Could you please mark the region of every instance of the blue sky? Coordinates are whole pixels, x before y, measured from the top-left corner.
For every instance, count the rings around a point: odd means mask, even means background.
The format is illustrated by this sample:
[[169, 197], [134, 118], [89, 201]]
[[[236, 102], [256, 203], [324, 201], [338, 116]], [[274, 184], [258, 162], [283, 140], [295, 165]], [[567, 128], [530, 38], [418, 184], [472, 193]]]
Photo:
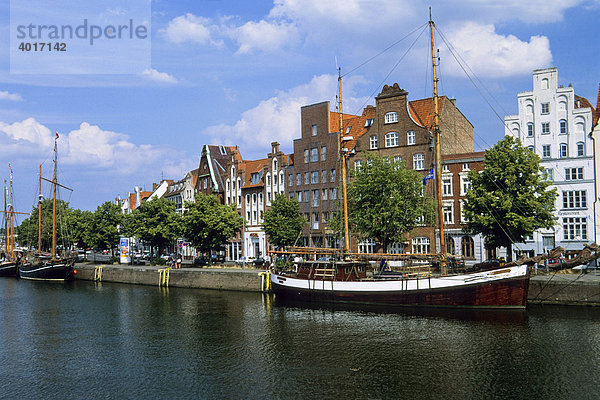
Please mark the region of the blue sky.
[[[344, 112], [357, 113], [380, 91], [382, 85], [397, 82], [415, 99], [431, 96], [431, 71], [427, 24], [430, 5], [437, 28], [469, 66], [480, 83], [476, 89], [451, 56], [436, 32], [436, 47], [440, 47], [440, 94], [456, 98], [458, 107], [475, 126], [475, 149], [486, 149], [503, 137], [504, 127], [498, 117], [516, 113], [516, 93], [532, 90], [532, 69], [557, 66], [560, 84], [573, 85], [577, 94], [587, 98], [595, 107], [600, 80], [597, 23], [600, 18], [600, 0], [509, 0], [416, 1], [412, 0], [297, 0], [253, 1], [207, 0], [202, 1], [160, 0], [151, 1], [151, 65], [129, 74], [17, 74], [10, 71], [10, 1], [0, 1], [0, 177], [8, 177], [8, 162], [14, 170], [16, 207], [28, 211], [35, 201], [38, 165], [44, 163], [45, 175], [50, 176], [53, 131], [59, 131], [60, 180], [75, 191], [65, 198], [75, 207], [92, 210], [101, 203], [125, 195], [136, 186], [147, 188], [162, 178], [179, 179], [188, 171], [197, 167], [202, 144], [238, 144], [245, 159], [263, 158], [270, 149], [269, 143], [277, 139], [285, 152], [292, 152], [292, 140], [299, 136], [300, 106], [327, 100], [335, 102], [337, 75], [336, 60], [344, 75]], [[399, 40], [395, 46], [360, 68], [353, 69]], [[83, 17], [96, 10], [90, 7], [80, 10]]]

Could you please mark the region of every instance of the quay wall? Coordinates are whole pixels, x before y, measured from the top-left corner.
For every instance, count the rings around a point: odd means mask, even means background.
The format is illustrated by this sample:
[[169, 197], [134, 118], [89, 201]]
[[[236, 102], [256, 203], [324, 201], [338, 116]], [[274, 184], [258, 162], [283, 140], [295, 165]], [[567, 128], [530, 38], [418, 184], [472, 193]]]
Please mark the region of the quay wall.
[[[598, 272], [584, 274], [557, 274], [533, 275], [530, 280], [528, 299], [528, 304], [542, 304], [600, 306], [600, 276]], [[169, 271], [168, 282], [168, 287], [179, 287], [256, 292], [263, 291], [265, 277], [258, 274], [264, 271], [257, 269], [224, 268], [191, 268], [173, 269]], [[76, 264], [77, 279], [90, 281], [97, 280], [96, 274], [101, 266], [101, 281], [159, 286], [164, 277], [160, 271], [163, 267], [150, 266], [108, 265]]]
[[165, 282], [164, 271], [165, 267], [143, 266], [102, 265], [78, 264], [74, 267], [77, 271], [76, 279], [83, 280], [98, 280], [97, 274], [100, 273], [100, 280], [104, 282], [113, 282], [159, 286], [162, 282], [163, 286], [225, 290], [261, 292], [264, 278], [259, 275], [262, 270], [252, 269], [198, 268], [191, 268], [171, 269], [168, 273], [168, 282]]

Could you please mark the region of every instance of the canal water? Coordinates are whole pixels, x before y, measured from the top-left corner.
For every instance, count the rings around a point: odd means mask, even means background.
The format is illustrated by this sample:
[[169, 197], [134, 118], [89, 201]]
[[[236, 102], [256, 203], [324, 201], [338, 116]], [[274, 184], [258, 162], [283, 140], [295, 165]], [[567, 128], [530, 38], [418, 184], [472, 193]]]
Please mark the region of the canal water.
[[54, 284], [0, 278], [0, 398], [5, 399], [333, 399], [600, 399], [600, 308], [531, 307], [525, 312], [482, 312], [441, 310], [429, 311], [303, 307], [279, 303], [271, 296], [255, 293], [226, 292], [86, 282]]

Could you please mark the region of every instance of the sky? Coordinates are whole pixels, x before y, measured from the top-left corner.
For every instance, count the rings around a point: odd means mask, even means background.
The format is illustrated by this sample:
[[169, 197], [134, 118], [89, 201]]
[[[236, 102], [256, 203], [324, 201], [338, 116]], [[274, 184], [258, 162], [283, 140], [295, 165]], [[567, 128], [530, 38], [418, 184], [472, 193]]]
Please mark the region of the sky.
[[[439, 94], [456, 99], [458, 107], [474, 126], [476, 151], [489, 148], [504, 136], [503, 117], [517, 113], [517, 93], [532, 90], [532, 70], [557, 66], [560, 85], [573, 85], [576, 93], [596, 105], [600, 78], [597, 22], [600, 18], [600, 0], [433, 0], [426, 2], [411, 0], [303, 0], [250, 1], [216, 0], [113, 0], [120, 8], [110, 8], [110, 2], [97, 0], [74, 2], [68, 13], [74, 22], [103, 15], [126, 15], [129, 6], [148, 30], [147, 49], [130, 41], [122, 52], [112, 54], [107, 39], [87, 47], [83, 58], [96, 68], [72, 72], [75, 61], [64, 62], [62, 70], [34, 52], [28, 52], [25, 64], [16, 63], [18, 42], [11, 39], [18, 14], [8, 0], [0, 0], [0, 178], [9, 179], [9, 162], [13, 172], [15, 210], [28, 212], [36, 201], [39, 165], [43, 164], [43, 175], [51, 179], [54, 132], [58, 132], [58, 168], [60, 183], [74, 190], [61, 196], [75, 208], [93, 210], [102, 203], [133, 192], [136, 186], [148, 190], [163, 178], [179, 180], [198, 165], [203, 144], [238, 145], [245, 159], [265, 158], [272, 141], [278, 141], [283, 152], [292, 152], [293, 139], [300, 137], [300, 106], [326, 101], [336, 102], [338, 66], [343, 73], [343, 112], [360, 115], [363, 107], [372, 103], [384, 84], [396, 83], [409, 92], [409, 100], [432, 96], [431, 54], [427, 24], [431, 6], [439, 57]], [[64, 4], [56, 0], [11, 0], [52, 24]], [[74, 54], [70, 46], [64, 57]], [[147, 15], [139, 6], [147, 6]]]

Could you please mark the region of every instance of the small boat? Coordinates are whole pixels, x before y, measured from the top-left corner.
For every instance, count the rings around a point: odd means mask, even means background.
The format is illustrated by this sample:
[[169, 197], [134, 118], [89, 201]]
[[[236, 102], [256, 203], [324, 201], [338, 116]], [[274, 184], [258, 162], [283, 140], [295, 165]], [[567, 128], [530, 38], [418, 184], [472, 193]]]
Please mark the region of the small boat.
[[[57, 141], [60, 136], [56, 132], [54, 144], [54, 172], [53, 179], [49, 180], [42, 178], [40, 165], [39, 185], [38, 208], [38, 253], [22, 263], [18, 266], [19, 274], [19, 278], [30, 280], [57, 281], [68, 281], [74, 279], [74, 265], [77, 258], [70, 255], [57, 256], [56, 251], [56, 197], [57, 187], [61, 187], [70, 190], [72, 190], [58, 183], [57, 178]], [[53, 188], [53, 223], [52, 246], [50, 253], [43, 254], [41, 250], [41, 214], [42, 206], [41, 183], [42, 179], [51, 183]]]
[[[356, 259], [359, 255], [349, 253], [349, 236], [346, 191], [346, 154], [341, 155], [342, 183], [342, 199], [344, 203], [344, 249], [337, 254], [332, 250], [321, 249], [321, 253], [328, 251], [334, 261], [303, 261], [297, 256], [294, 271], [273, 269], [270, 274], [272, 287], [277, 296], [299, 301], [333, 302], [367, 304], [382, 304], [392, 306], [426, 306], [449, 307], [502, 308], [526, 308], [529, 283], [528, 265], [504, 265], [488, 270], [457, 273], [448, 272], [446, 255], [442, 252], [445, 248], [441, 193], [441, 162], [439, 118], [435, 54], [433, 35], [434, 24], [430, 17], [431, 43], [431, 51], [433, 62], [434, 104], [434, 125], [431, 132], [435, 140], [435, 166], [437, 190], [439, 231], [441, 254], [437, 255], [439, 267], [421, 269], [417, 268], [407, 273], [385, 273], [383, 268], [378, 271], [367, 261]], [[339, 131], [340, 148], [343, 148], [343, 129], [341, 95], [341, 70], [339, 76], [338, 111], [340, 116]], [[298, 255], [303, 252], [298, 250], [289, 252], [279, 252]], [[311, 254], [311, 249], [303, 254]], [[416, 255], [405, 254], [410, 258]]]

